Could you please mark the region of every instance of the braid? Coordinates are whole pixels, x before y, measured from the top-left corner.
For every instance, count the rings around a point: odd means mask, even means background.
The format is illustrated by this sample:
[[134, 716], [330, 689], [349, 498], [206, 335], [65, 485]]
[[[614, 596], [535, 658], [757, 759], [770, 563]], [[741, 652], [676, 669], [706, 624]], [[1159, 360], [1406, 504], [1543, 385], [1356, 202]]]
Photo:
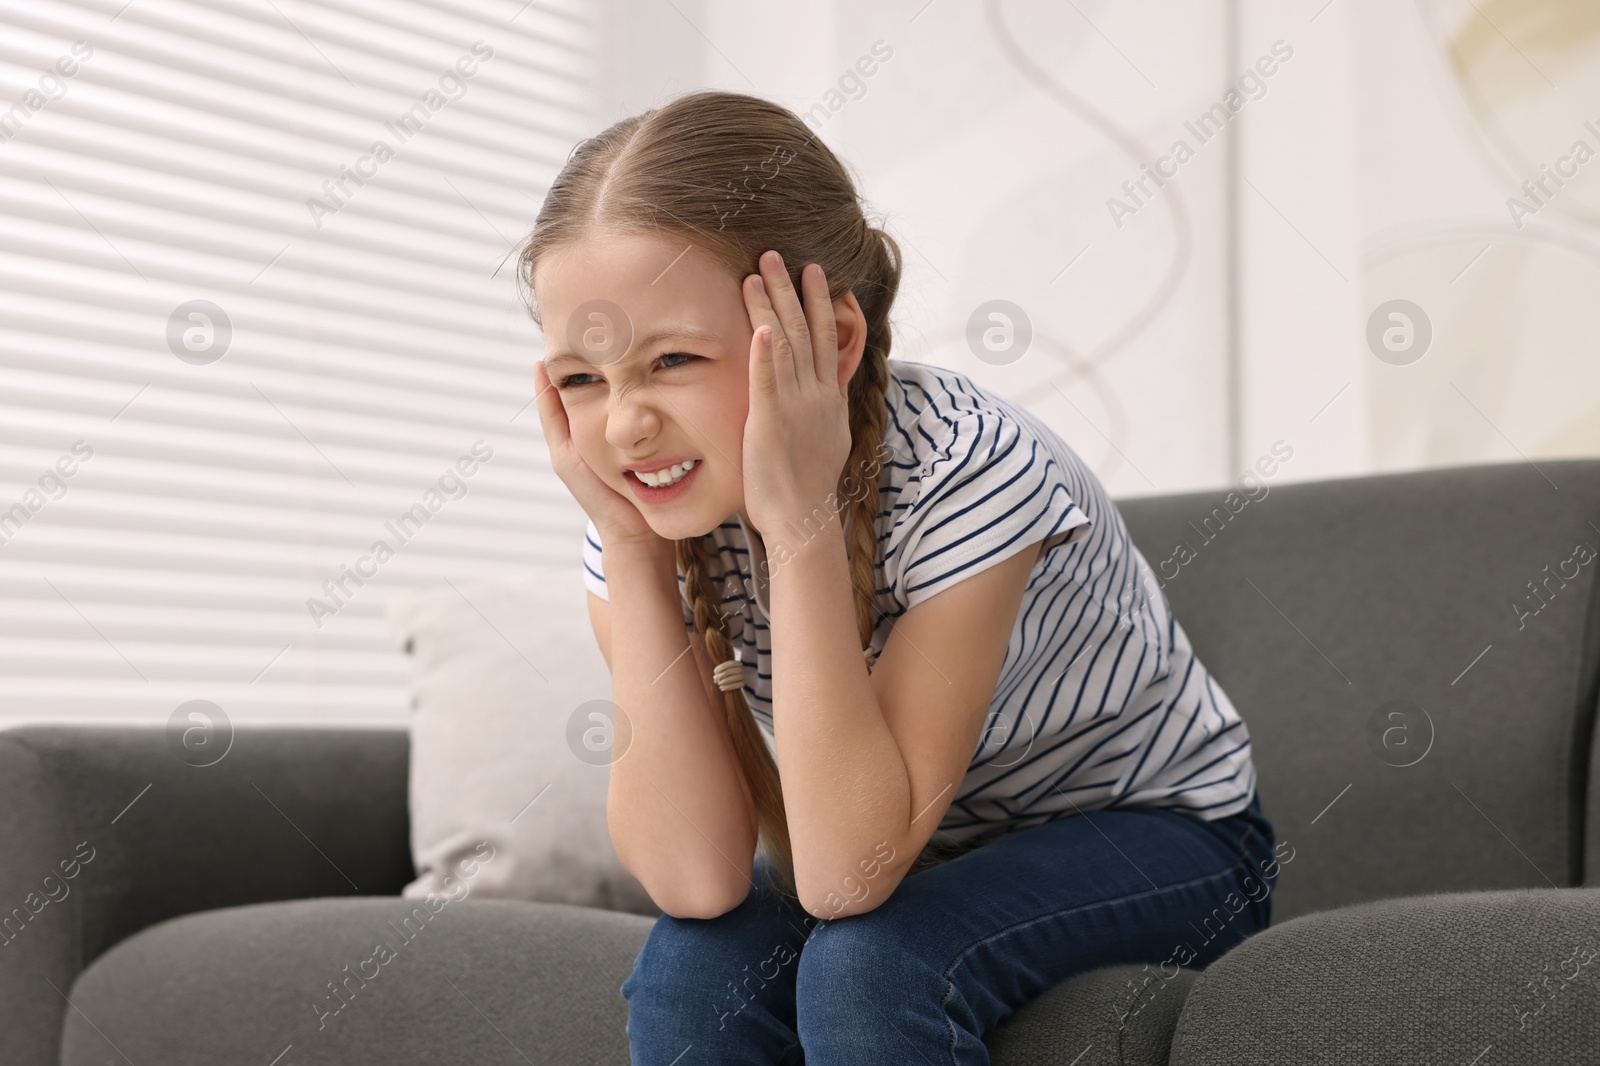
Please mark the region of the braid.
[[[741, 688], [722, 692], [725, 714], [739, 764], [745, 773], [758, 816], [759, 831], [768, 840], [768, 851], [778, 867], [782, 891], [798, 900], [792, 869], [792, 854], [778, 769]], [[733, 658], [720, 603], [707, 563], [704, 535], [675, 541], [677, 562], [685, 577], [685, 589], [695, 622], [713, 664]]]
[[853, 478], [864, 481], [866, 491], [850, 504], [850, 540], [847, 544], [860, 638], [864, 649], [869, 651], [869, 666], [875, 659], [869, 650], [877, 625], [876, 613], [877, 569], [879, 541], [876, 523], [881, 504], [879, 476], [861, 478], [859, 472], [868, 470], [881, 471], [880, 450], [887, 421], [885, 397], [889, 378], [888, 360], [892, 339], [888, 313], [900, 281], [902, 262], [897, 244], [887, 232], [862, 222], [863, 255], [871, 265], [865, 273], [870, 280], [862, 305], [866, 321], [867, 342], [861, 360], [850, 382], [849, 397], [852, 448], [839, 489], [849, 499], [844, 482]]

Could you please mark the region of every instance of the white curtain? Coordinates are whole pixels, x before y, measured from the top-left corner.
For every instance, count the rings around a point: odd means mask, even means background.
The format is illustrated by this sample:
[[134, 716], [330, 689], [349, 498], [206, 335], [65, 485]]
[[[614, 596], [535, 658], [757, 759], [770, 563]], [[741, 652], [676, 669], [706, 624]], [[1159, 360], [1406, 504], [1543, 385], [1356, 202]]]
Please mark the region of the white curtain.
[[405, 719], [409, 669], [384, 620], [389, 599], [448, 581], [508, 579], [539, 563], [575, 565], [583, 518], [550, 470], [531, 396], [538, 334], [515, 298], [510, 250], [531, 224], [545, 189], [575, 141], [593, 131], [595, 36], [582, 3], [238, 0], [0, 1], [0, 633], [0, 719], [163, 719], [187, 700], [209, 699], [236, 721], [298, 719], [391, 722]]

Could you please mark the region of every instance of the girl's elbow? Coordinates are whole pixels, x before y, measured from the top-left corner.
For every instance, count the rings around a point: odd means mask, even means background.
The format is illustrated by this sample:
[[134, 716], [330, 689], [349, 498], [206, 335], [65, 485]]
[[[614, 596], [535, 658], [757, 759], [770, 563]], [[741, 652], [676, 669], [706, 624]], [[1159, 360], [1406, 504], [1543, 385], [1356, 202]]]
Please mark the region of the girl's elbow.
[[747, 898], [749, 885], [716, 892], [708, 892], [703, 889], [665, 893], [661, 896], [651, 893], [652, 899], [663, 912], [673, 918], [707, 920], [719, 917], [737, 908]]
[[713, 879], [703, 876], [685, 875], [681, 863], [670, 860], [666, 866], [647, 871], [635, 871], [624, 861], [623, 865], [639, 881], [654, 904], [670, 917], [682, 919], [712, 919], [727, 913], [745, 901], [752, 887], [750, 877], [737, 878], [735, 871], [728, 867], [728, 878]]

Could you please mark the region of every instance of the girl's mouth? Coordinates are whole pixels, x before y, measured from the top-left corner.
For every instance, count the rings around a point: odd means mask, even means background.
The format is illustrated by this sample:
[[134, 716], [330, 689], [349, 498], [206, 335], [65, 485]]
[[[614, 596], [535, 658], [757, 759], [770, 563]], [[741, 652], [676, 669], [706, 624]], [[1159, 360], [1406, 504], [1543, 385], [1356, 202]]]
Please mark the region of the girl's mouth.
[[703, 460], [693, 460], [691, 466], [674, 482], [659, 486], [647, 485], [634, 471], [625, 471], [625, 477], [636, 497], [643, 502], [658, 504], [669, 502], [686, 493], [692, 482], [703, 464]]

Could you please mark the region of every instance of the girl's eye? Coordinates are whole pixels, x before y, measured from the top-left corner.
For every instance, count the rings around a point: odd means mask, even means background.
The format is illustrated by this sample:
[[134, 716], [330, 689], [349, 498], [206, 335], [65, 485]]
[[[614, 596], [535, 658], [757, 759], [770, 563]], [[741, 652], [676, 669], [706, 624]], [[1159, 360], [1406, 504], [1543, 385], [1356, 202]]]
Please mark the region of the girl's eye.
[[[595, 378], [596, 375], [584, 373], [565, 375], [557, 384], [559, 388], [580, 387], [591, 382], [576, 380], [582, 378]], [[674, 352], [661, 355], [658, 361], [677, 359], [688, 361], [702, 358], [691, 353]], [[671, 364], [663, 368], [668, 369], [686, 365], [686, 361]]]

